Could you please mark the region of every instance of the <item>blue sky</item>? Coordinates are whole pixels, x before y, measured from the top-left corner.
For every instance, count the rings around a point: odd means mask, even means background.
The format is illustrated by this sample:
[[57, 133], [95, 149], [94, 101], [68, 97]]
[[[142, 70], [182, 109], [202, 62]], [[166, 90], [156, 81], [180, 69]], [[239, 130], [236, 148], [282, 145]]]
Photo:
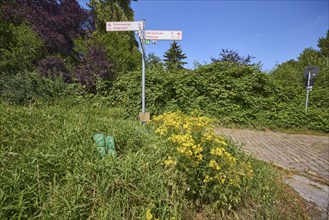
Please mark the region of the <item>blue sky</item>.
[[[183, 0], [179, 1], [157, 0], [139, 0], [136, 2], [132, 2], [132, 7], [135, 13], [135, 21], [139, 20], [146, 19], [146, 30], [183, 30], [183, 40], [179, 44], [188, 58], [186, 67], [193, 68], [193, 62], [196, 61], [202, 64], [211, 62], [211, 57], [217, 58], [222, 48], [237, 50], [241, 56], [254, 55], [256, 62], [260, 61], [263, 65], [263, 70], [268, 71], [272, 69], [275, 65], [291, 59], [296, 59], [305, 48], [310, 47], [317, 49], [317, 42], [320, 37], [325, 37], [328, 29], [329, 17], [328, 19], [329, 5], [328, 0], [323, 0], [319, 1], [315, 0], [310, 1], [302, 0], [287, 1], [283, 0], [269, 1], [232, 1], [214, 0], [210, 1], [204, 0]], [[146, 45], [147, 53], [154, 53], [162, 59], [165, 52], [170, 46], [171, 41], [158, 41], [156, 45]], [[87, 0], [77, 0], [84, 7], [86, 2], [90, 2]]]

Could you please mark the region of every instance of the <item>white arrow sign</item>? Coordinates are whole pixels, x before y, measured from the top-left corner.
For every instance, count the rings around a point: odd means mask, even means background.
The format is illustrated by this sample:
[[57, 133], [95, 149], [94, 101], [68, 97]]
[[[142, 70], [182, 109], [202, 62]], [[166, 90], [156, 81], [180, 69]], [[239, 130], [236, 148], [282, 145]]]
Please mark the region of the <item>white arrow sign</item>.
[[182, 40], [182, 31], [170, 30], [172, 31], [165, 30], [167, 31], [161, 30], [146, 30], [145, 29], [144, 34], [145, 39], [152, 40]]
[[106, 31], [136, 31], [143, 30], [144, 28], [144, 21], [125, 21], [123, 22], [106, 22]]

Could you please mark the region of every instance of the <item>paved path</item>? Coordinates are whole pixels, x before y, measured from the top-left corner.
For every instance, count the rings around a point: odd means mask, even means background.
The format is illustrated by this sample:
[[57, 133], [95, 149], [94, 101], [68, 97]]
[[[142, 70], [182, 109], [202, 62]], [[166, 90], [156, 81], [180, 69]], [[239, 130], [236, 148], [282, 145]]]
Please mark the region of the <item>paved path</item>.
[[286, 169], [299, 172], [317, 179], [326, 183], [329, 185], [329, 136], [321, 136], [293, 134], [288, 134], [276, 132], [269, 132], [233, 129], [219, 128], [216, 131], [230, 137], [235, 141], [243, 145], [243, 149], [258, 158], [265, 161], [270, 162]]
[[216, 132], [232, 138], [235, 143], [242, 144], [243, 150], [264, 161], [269, 162], [288, 170], [293, 171], [296, 175], [289, 179], [284, 181], [291, 186], [307, 200], [315, 203], [324, 213], [328, 218], [329, 200], [329, 136], [302, 135], [298, 134], [289, 134], [274, 132], [255, 131], [238, 129], [216, 128]]

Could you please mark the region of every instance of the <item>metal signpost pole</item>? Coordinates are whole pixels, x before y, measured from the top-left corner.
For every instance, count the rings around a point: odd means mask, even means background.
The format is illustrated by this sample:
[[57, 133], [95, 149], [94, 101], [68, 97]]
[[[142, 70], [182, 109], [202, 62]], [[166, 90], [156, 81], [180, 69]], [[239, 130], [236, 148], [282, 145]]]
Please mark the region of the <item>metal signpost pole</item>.
[[309, 94], [313, 87], [315, 79], [316, 78], [319, 71], [319, 68], [316, 66], [309, 66], [305, 68], [304, 73], [304, 78], [306, 78], [306, 84], [305, 82], [306, 88], [306, 96], [305, 109], [305, 113], [307, 113], [308, 104], [309, 100]]
[[[141, 39], [140, 42], [141, 40], [142, 54], [142, 113], [145, 113], [145, 51], [144, 32], [143, 30], [141, 34], [140, 37], [141, 35]], [[144, 27], [141, 29], [144, 30]], [[145, 25], [145, 22], [144, 23]]]
[[142, 54], [142, 113], [145, 113], [145, 55], [143, 51]]
[[139, 117], [143, 125], [150, 120], [150, 113], [145, 111], [145, 74], [145, 58], [146, 54], [145, 47], [145, 40], [149, 41], [146, 44], [152, 40], [152, 44], [157, 40], [172, 40], [176, 41], [178, 40], [182, 40], [182, 31], [172, 30], [145, 30], [145, 20], [141, 21], [124, 21], [110, 22], [106, 22], [106, 31], [137, 31], [139, 38], [141, 46], [142, 62], [142, 112], [140, 112]]
[[142, 111], [140, 115], [140, 120], [141, 118], [142, 125], [145, 125], [145, 121], [148, 121], [149, 119], [149, 114], [146, 114], [145, 109], [145, 74], [145, 55], [146, 53], [145, 48], [144, 31], [145, 20], [143, 20], [143, 27], [140, 27], [139, 34], [139, 38], [141, 46], [142, 64]]
[[306, 96], [305, 109], [305, 113], [307, 113], [307, 109], [308, 105], [309, 94], [310, 88], [309, 89], [310, 85], [310, 80], [311, 72], [309, 72], [307, 76], [307, 80], [306, 91]]

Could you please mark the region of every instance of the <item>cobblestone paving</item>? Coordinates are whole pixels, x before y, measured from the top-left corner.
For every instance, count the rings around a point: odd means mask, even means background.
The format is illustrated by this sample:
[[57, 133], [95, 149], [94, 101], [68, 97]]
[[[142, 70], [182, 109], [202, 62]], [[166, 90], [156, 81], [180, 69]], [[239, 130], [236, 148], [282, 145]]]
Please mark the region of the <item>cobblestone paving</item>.
[[287, 134], [276, 132], [268, 132], [234, 129], [220, 128], [214, 129], [217, 133], [233, 139], [233, 141], [241, 145], [243, 150], [257, 158], [288, 170], [293, 171], [295, 175], [284, 178], [284, 182], [288, 184], [292, 187], [305, 199], [313, 204], [321, 211], [322, 215], [321, 220], [324, 219], [329, 220], [329, 136], [302, 135], [298, 134]]
[[236, 129], [218, 128], [217, 127], [216, 132], [231, 137], [236, 142], [243, 145], [243, 149], [257, 158], [274, 164], [281, 167], [289, 170], [298, 172], [326, 183], [329, 185], [329, 136], [302, 135], [298, 134], [288, 134], [276, 132], [269, 132], [245, 130]]

